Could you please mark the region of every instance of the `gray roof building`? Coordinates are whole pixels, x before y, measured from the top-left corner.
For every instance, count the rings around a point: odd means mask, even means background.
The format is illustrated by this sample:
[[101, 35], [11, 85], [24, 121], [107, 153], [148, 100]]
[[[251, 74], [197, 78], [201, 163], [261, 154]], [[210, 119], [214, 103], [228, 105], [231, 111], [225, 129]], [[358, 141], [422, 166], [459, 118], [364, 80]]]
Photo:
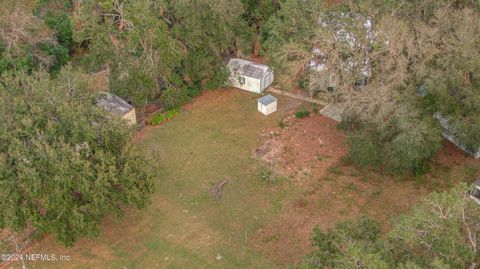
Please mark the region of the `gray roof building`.
[[234, 73], [238, 75], [254, 78], [258, 79], [262, 79], [267, 73], [270, 70], [268, 66], [261, 64], [256, 63], [241, 59], [236, 58], [229, 60], [228, 66], [229, 70]]
[[258, 101], [259, 103], [264, 105], [268, 105], [277, 101], [277, 98], [269, 94], [269, 95], [264, 96], [258, 99]]
[[116, 95], [106, 92], [102, 92], [100, 98], [98, 98], [96, 105], [113, 114], [119, 116], [124, 119], [135, 125], [136, 122], [136, 117], [135, 108], [124, 100]]
[[113, 94], [105, 92], [106, 93], [103, 93], [101, 98], [98, 99], [97, 104], [100, 108], [101, 107], [107, 111], [117, 115], [121, 116], [127, 113], [131, 110], [135, 108], [129, 104], [121, 98]]

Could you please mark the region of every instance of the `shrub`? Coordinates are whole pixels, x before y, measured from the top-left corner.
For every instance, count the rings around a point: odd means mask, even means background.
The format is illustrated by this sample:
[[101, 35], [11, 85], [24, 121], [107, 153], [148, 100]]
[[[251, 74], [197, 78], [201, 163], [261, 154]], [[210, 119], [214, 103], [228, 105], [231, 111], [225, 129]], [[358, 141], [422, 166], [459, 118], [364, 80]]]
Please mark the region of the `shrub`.
[[435, 154], [440, 147], [441, 143], [441, 137], [440, 132], [434, 125], [424, 121], [414, 122], [413, 120], [406, 126], [401, 126], [404, 124], [399, 124], [401, 131], [395, 136], [391, 140], [386, 147], [388, 154], [388, 161], [389, 166], [394, 172], [401, 173], [405, 171], [410, 171], [417, 175], [427, 172], [430, 168], [429, 161]]
[[309, 74], [305, 75], [298, 81], [298, 85], [301, 89], [306, 90], [308, 89], [309, 79], [309, 75], [307, 75]]
[[68, 53], [68, 49], [64, 47], [59, 45], [55, 45], [48, 43], [41, 43], [36, 47], [42, 51], [51, 56], [54, 58], [54, 61], [50, 64], [49, 69], [50, 72], [55, 74], [59, 72], [63, 65], [64, 66], [70, 60], [70, 56]]
[[301, 110], [295, 113], [295, 117], [298, 118], [302, 118], [309, 117], [310, 115], [310, 111], [308, 111], [308, 110], [304, 108], [304, 109]]
[[182, 89], [178, 88], [167, 88], [162, 94], [160, 98], [160, 101], [164, 108], [168, 110], [176, 109], [188, 101], [188, 99], [187, 92]]
[[283, 129], [287, 126], [286, 125], [283, 119], [281, 119], [278, 124], [279, 127]]
[[213, 76], [213, 77], [206, 82], [204, 86], [207, 89], [215, 89], [220, 88], [224, 85], [228, 78], [229, 74], [228, 70], [224, 67], [220, 68], [219, 68]]
[[187, 86], [187, 94], [190, 98], [191, 97], [199, 96], [201, 92], [201, 85], [197, 83], [198, 84], [195, 84]]
[[74, 50], [75, 43], [73, 39], [73, 34], [74, 30], [73, 23], [67, 13], [60, 11], [54, 12], [48, 11], [44, 18], [45, 23], [53, 30], [54, 30], [59, 44], [67, 49], [71, 54]]
[[376, 142], [373, 136], [360, 133], [355, 133], [348, 138], [349, 150], [349, 159], [354, 162], [358, 166], [363, 168], [368, 166], [379, 167], [382, 163], [383, 156], [381, 148]]
[[392, 115], [388, 118], [380, 122], [367, 121], [355, 115], [348, 115], [339, 127], [344, 130], [350, 133], [348, 141], [350, 148], [348, 158], [360, 167], [372, 166], [377, 168], [384, 164], [386, 168], [395, 173], [399, 174], [411, 172], [417, 175], [427, 172], [429, 168], [429, 161], [435, 154], [440, 147], [442, 138], [440, 129], [438, 125], [431, 117], [422, 115], [407, 107]]
[[174, 109], [162, 113], [158, 113], [154, 115], [150, 121], [150, 124], [153, 125], [158, 125], [168, 120], [170, 120], [177, 116], [180, 112], [180, 110], [178, 109]]
[[[346, 267], [338, 265], [344, 265], [342, 258], [351, 255], [344, 252], [354, 246], [368, 246], [368, 250], [375, 254], [382, 249], [382, 245], [378, 244], [381, 239], [381, 229], [379, 223], [366, 217], [362, 217], [352, 221], [339, 222], [334, 228], [323, 231], [319, 227], [315, 227], [311, 238], [313, 245], [318, 249], [313, 253], [305, 258], [305, 265], [298, 268], [353, 268], [349, 266]], [[379, 267], [370, 265], [362, 268], [387, 268], [383, 266]]]

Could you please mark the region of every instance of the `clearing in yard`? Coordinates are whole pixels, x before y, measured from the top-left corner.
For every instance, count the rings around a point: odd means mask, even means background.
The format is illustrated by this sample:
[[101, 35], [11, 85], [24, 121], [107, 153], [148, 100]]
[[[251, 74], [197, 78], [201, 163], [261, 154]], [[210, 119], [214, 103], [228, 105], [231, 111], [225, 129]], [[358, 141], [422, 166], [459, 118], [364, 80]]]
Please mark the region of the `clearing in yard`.
[[[267, 117], [258, 112], [256, 108], [258, 95], [231, 89], [226, 90], [206, 91], [183, 109], [182, 115], [160, 126], [145, 128], [138, 133], [135, 140], [140, 150], [146, 155], [151, 156], [158, 173], [157, 187], [150, 205], [141, 210], [127, 210], [124, 217], [118, 220], [110, 217], [105, 220], [103, 234], [97, 239], [82, 238], [73, 248], [63, 248], [50, 235], [27, 251], [34, 253], [52, 253], [71, 256], [69, 262], [28, 262], [28, 268], [279, 268], [298, 261], [310, 249], [308, 237], [315, 224], [327, 229], [339, 221], [367, 214], [381, 221], [387, 230], [389, 217], [408, 209], [423, 196], [436, 187], [443, 188], [443, 183], [468, 177], [445, 167], [446, 154], [454, 149], [448, 148], [438, 159], [437, 169], [429, 175], [416, 180], [390, 177], [368, 171], [359, 171], [341, 162], [347, 151], [343, 134], [336, 129], [334, 121], [318, 115], [296, 120], [292, 115], [302, 105], [299, 101], [279, 96], [278, 111]], [[208, 188], [226, 179], [220, 199], [212, 199]], [[462, 165], [461, 170], [473, 175], [478, 172], [478, 162]], [[283, 118], [284, 128], [277, 127]], [[270, 180], [265, 180], [266, 172]]]

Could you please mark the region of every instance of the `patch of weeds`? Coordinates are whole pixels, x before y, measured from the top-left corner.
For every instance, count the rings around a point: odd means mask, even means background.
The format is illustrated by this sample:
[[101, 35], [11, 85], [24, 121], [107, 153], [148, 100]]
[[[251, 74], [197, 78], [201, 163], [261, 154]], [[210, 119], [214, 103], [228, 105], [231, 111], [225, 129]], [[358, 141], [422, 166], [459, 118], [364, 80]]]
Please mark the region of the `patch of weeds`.
[[414, 181], [418, 184], [423, 184], [428, 182], [429, 181], [425, 179], [427, 178], [423, 175], [414, 175]]
[[316, 158], [318, 161], [322, 161], [327, 159], [330, 158], [331, 158], [331, 156], [319, 153], [317, 153]]
[[276, 174], [274, 170], [274, 165], [267, 164], [263, 162], [259, 161], [258, 165], [260, 172], [261, 181], [277, 185], [279, 185], [285, 182], [286, 178]]
[[352, 159], [347, 156], [342, 156], [340, 159], [340, 163], [343, 165], [347, 166], [351, 166], [354, 165], [354, 161], [353, 163]]
[[446, 165], [447, 166], [442, 166], [442, 168], [441, 168], [444, 173], [448, 173], [448, 175], [451, 171], [452, 170], [450, 166]]
[[327, 175], [323, 177], [322, 180], [329, 181], [333, 181], [334, 179], [334, 178], [328, 175]]
[[273, 242], [278, 240], [280, 236], [277, 234], [272, 234], [274, 235], [270, 235], [263, 238], [262, 241], [265, 243]]
[[308, 200], [302, 197], [301, 197], [297, 199], [294, 204], [295, 207], [300, 208], [304, 207], [308, 205]]
[[309, 112], [306, 108], [302, 108], [301, 110], [296, 112], [295, 114], [295, 118], [301, 119], [302, 118], [309, 117], [310, 115], [310, 110]]
[[314, 104], [312, 110], [314, 114], [319, 115], [320, 115], [320, 111], [317, 105], [318, 104]]
[[394, 178], [396, 179], [400, 182], [410, 182], [414, 180], [416, 178], [412, 178], [411, 174], [406, 173], [403, 175], [398, 175]]
[[273, 178], [273, 171], [267, 167], [265, 166], [261, 166], [261, 179], [266, 182], [271, 182], [271, 181]]
[[347, 185], [346, 188], [348, 191], [354, 192], [358, 191], [358, 186], [356, 184], [352, 183], [351, 183]]
[[150, 121], [150, 124], [153, 125], [158, 125], [168, 120], [170, 120], [177, 116], [180, 112], [180, 110], [178, 109], [172, 109], [174, 110], [169, 110], [165, 112], [161, 113], [156, 113], [152, 118]]
[[360, 179], [360, 181], [364, 182], [368, 182], [369, 178], [367, 175], [363, 175]]
[[294, 153], [293, 149], [292, 148], [288, 146], [284, 146], [283, 149], [284, 153], [287, 155], [293, 155]]
[[479, 172], [477, 167], [473, 166], [467, 166], [465, 169], [465, 173], [469, 180], [470, 179], [476, 178], [477, 174], [478, 176], [478, 172]]
[[339, 212], [340, 215], [345, 215], [343, 216], [347, 215], [350, 215], [351, 213], [351, 211], [347, 209], [341, 209]]
[[283, 199], [279, 197], [275, 198], [270, 201], [271, 205], [270, 212], [274, 214], [278, 214], [278, 213], [282, 212], [283, 206]]
[[283, 119], [281, 119], [278, 124], [278, 126], [282, 129], [286, 128], [287, 126]]
[[160, 247], [159, 242], [151, 241], [153, 242], [146, 242], [145, 245], [148, 250], [150, 250], [154, 251], [159, 249]]
[[381, 189], [375, 189], [371, 194], [371, 196], [375, 198], [376, 197], [381, 196], [379, 195], [383, 192], [382, 191]]
[[318, 184], [314, 184], [316, 185], [312, 186], [312, 188], [304, 191], [303, 194], [303, 195], [307, 196], [312, 195], [314, 195], [319, 188]]
[[438, 181], [434, 181], [429, 183], [431, 188], [434, 190], [438, 189], [442, 188], [441, 187]]
[[355, 169], [354, 169], [350, 172], [350, 176], [354, 177], [358, 177], [362, 176], [362, 173], [359, 171]]
[[277, 173], [271, 182], [272, 184], [277, 185], [282, 185], [283, 183], [288, 182], [286, 177], [278, 175]]
[[344, 173], [339, 166], [335, 165], [337, 166], [332, 166], [328, 168], [327, 172], [338, 176], [344, 175]]

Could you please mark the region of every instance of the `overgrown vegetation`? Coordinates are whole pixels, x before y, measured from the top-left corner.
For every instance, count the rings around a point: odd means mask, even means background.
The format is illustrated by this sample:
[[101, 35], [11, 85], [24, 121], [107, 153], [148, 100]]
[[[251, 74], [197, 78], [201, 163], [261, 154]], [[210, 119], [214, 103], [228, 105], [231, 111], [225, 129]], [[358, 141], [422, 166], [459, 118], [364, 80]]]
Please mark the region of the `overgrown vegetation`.
[[213, 88], [223, 85], [227, 78], [222, 57], [248, 49], [251, 33], [246, 23], [242, 18], [243, 10], [241, 0], [231, 0], [213, 1], [209, 0], [193, 1], [146, 1], [83, 1], [79, 14], [80, 30], [75, 33], [76, 41], [86, 45], [89, 51], [86, 61], [93, 70], [107, 66], [110, 70], [110, 87], [112, 91], [138, 105], [148, 103], [160, 96], [161, 103], [169, 109], [187, 101], [189, 96], [195, 95], [198, 85]]
[[358, 165], [389, 166], [392, 171], [420, 173], [427, 171], [429, 162], [440, 146], [441, 128], [433, 118], [434, 112], [441, 112], [450, 122], [452, 134], [471, 151], [477, 151], [480, 145], [479, 126], [480, 113], [477, 71], [480, 65], [479, 50], [480, 16], [476, 2], [459, 0], [437, 1], [424, 0], [412, 2], [400, 1], [355, 1], [329, 7], [326, 1], [308, 1], [299, 5], [297, 0], [287, 0], [281, 3], [279, 14], [269, 21], [270, 37], [267, 41], [268, 49], [281, 81], [287, 83], [292, 74], [305, 73], [302, 85], [313, 95], [335, 102], [344, 103], [346, 108], [343, 117], [348, 120], [342, 125], [350, 136], [351, 157]]
[[477, 225], [480, 221], [480, 212], [478, 208], [478, 204], [471, 199], [468, 194], [469, 187], [463, 184], [447, 192], [432, 194], [410, 212], [403, 215], [392, 221], [393, 228], [385, 238], [382, 233], [378, 223], [365, 217], [350, 221], [340, 223], [325, 232], [317, 228], [312, 233], [312, 243], [316, 247], [316, 251], [305, 257], [304, 262], [297, 268], [441, 268], [476, 268], [480, 261], [477, 246], [479, 242], [480, 229]]
[[132, 132], [127, 125], [94, 105], [94, 101], [86, 89], [87, 81], [79, 74], [68, 68], [60, 71], [56, 80], [51, 80], [46, 72], [34, 72], [29, 76], [22, 72], [3, 76], [0, 86], [0, 163], [0, 228], [8, 228], [20, 232], [28, 226], [36, 229], [41, 233], [53, 233], [64, 245], [71, 245], [82, 236], [96, 236], [100, 233], [102, 220], [106, 214], [121, 215], [123, 206], [145, 206], [153, 189], [152, 170], [143, 157], [135, 152], [130, 143]]
[[68, 8], [59, 3], [54, 12], [53, 9], [44, 13], [44, 7], [56, 1], [42, 0], [37, 7], [26, 1], [2, 1], [0, 4], [0, 74], [11, 70], [24, 71], [30, 73], [37, 68], [45, 68], [55, 74], [70, 60], [70, 54], [73, 50], [72, 34], [73, 26], [69, 16], [62, 10]]
[[310, 112], [308, 109], [304, 108], [302, 108], [302, 109], [296, 112], [295, 114], [295, 118], [299, 118], [299, 119], [307, 117], [309, 117], [311, 113]]

